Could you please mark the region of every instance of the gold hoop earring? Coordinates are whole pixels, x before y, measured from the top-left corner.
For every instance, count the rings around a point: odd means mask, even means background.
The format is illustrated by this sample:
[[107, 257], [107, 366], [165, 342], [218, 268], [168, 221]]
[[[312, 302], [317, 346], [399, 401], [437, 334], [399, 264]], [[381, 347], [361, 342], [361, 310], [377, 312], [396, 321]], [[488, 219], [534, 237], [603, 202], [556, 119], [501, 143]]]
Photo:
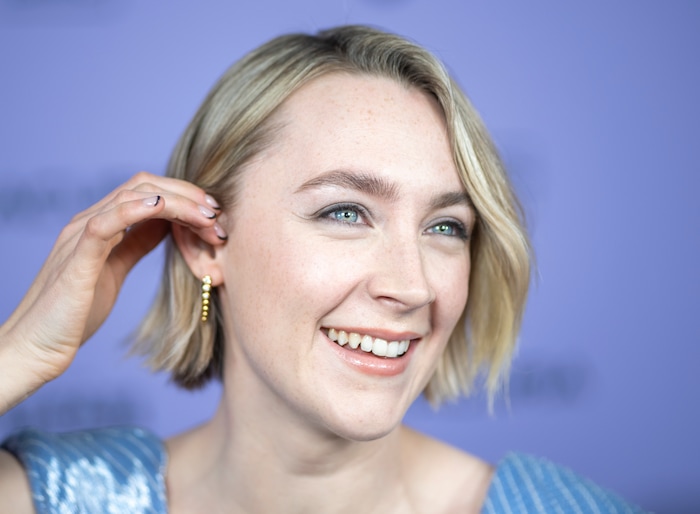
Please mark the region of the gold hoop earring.
[[202, 303], [201, 312], [201, 322], [207, 322], [209, 314], [209, 310], [210, 304], [212, 281], [211, 276], [206, 275], [202, 278], [201, 291], [201, 299]]

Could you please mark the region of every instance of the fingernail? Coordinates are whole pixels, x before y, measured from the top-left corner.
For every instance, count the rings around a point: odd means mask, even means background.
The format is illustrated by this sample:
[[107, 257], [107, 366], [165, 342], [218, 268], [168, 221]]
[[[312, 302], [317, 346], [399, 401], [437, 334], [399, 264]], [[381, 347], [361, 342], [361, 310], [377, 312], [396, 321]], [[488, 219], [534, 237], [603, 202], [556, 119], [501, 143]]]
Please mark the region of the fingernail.
[[218, 238], [224, 241], [228, 239], [228, 236], [221, 226], [217, 223], [215, 223], [214, 228], [215, 231]]
[[212, 219], [216, 217], [216, 213], [210, 209], [204, 206], [200, 205], [199, 204], [199, 209], [202, 214], [206, 217], [210, 219]]
[[217, 210], [220, 210], [221, 208], [218, 203], [213, 197], [206, 193], [205, 197], [205, 201], [213, 208]]
[[157, 206], [162, 196], [158, 195], [144, 200], [143, 201], [146, 206], [153, 207]]

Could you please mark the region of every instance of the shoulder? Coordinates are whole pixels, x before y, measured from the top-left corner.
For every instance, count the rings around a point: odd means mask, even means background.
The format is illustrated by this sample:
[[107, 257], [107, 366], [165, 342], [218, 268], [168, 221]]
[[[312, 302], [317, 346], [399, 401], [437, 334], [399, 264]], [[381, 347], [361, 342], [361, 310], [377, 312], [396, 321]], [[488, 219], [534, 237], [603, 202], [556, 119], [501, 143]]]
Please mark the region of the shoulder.
[[9, 453], [0, 449], [0, 512], [27, 513], [32, 513], [33, 511], [30, 487], [25, 473], [20, 463]]
[[485, 499], [494, 470], [490, 464], [457, 448], [404, 427], [401, 439], [404, 445], [402, 469], [408, 481], [408, 485], [419, 512], [478, 512]]
[[10, 437], [3, 443], [2, 448], [14, 455], [24, 469], [30, 485], [33, 501], [38, 512], [56, 512], [66, 510], [73, 512], [99, 512], [118, 507], [130, 512], [159, 512], [154, 506], [165, 506], [164, 470], [166, 462], [166, 455], [161, 441], [148, 431], [136, 428], [111, 428], [60, 434], [53, 434], [30, 430], [24, 431]]
[[644, 512], [638, 508], [629, 504], [614, 494], [579, 476], [566, 468], [554, 464], [544, 459], [520, 454], [510, 454], [500, 462], [494, 474], [482, 512], [486, 514], [492, 514], [504, 512], [524, 512], [542, 514], [548, 513], [569, 512], [583, 514], [635, 514]]

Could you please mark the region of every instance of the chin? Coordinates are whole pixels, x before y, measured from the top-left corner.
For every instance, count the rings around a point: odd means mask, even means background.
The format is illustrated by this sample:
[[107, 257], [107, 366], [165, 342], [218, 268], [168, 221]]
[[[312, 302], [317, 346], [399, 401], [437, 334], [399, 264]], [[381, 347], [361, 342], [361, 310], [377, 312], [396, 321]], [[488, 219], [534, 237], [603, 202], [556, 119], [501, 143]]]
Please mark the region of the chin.
[[340, 427], [336, 426], [332, 427], [327, 427], [332, 433], [338, 437], [348, 441], [359, 442], [369, 442], [381, 439], [389, 435], [400, 426], [401, 421], [390, 425], [370, 424], [351, 426], [346, 425]]
[[326, 430], [337, 436], [350, 441], [365, 442], [377, 440], [386, 437], [397, 429], [401, 424], [410, 403], [404, 406], [399, 406], [396, 401], [391, 401], [384, 398], [367, 398], [365, 394], [363, 398], [358, 398], [354, 401], [348, 398], [340, 404], [334, 405], [323, 417], [323, 424]]

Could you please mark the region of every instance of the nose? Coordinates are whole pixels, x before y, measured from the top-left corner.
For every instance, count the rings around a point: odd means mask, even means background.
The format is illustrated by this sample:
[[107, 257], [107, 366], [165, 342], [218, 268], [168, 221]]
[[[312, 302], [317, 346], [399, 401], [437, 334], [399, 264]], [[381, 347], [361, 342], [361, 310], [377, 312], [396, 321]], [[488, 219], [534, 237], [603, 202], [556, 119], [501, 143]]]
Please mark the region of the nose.
[[406, 311], [413, 311], [431, 303], [435, 300], [435, 292], [431, 284], [427, 273], [424, 257], [418, 241], [412, 240], [400, 241], [387, 241], [376, 249], [374, 257], [375, 265], [368, 284], [369, 294], [376, 299]]

